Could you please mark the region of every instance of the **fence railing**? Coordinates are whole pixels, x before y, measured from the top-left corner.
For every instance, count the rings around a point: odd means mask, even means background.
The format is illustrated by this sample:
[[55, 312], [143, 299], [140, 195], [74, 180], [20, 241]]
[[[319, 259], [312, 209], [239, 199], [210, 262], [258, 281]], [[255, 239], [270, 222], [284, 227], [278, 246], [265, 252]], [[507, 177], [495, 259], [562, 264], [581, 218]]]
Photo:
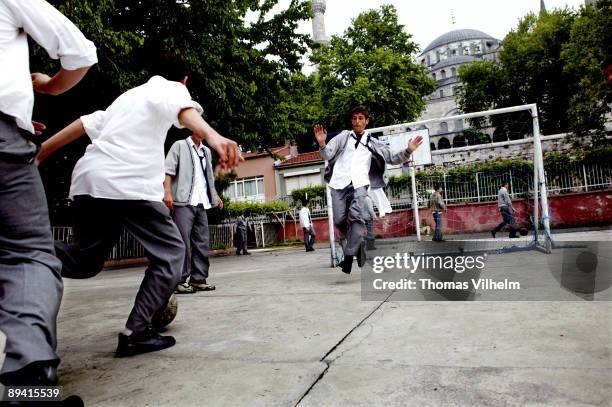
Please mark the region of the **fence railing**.
[[[439, 184], [444, 188], [444, 199], [447, 204], [451, 204], [495, 201], [502, 182], [507, 179], [510, 184], [509, 192], [512, 198], [518, 198], [533, 195], [533, 173], [519, 173], [511, 171], [498, 174], [491, 174], [476, 172], [471, 178], [460, 181], [451, 181], [451, 177], [445, 174], [439, 176], [419, 177], [416, 184], [418, 202], [421, 207], [426, 206], [435, 184]], [[556, 166], [547, 166], [546, 173], [547, 190], [550, 195], [577, 192], [584, 192], [612, 188], [612, 167], [608, 165], [601, 165], [565, 164]], [[404, 186], [388, 186], [385, 191], [393, 208], [398, 209], [408, 208], [412, 207], [412, 195], [410, 185]], [[327, 216], [327, 201], [325, 196], [310, 199], [312, 216]], [[291, 203], [291, 197], [283, 197], [287, 203]]]

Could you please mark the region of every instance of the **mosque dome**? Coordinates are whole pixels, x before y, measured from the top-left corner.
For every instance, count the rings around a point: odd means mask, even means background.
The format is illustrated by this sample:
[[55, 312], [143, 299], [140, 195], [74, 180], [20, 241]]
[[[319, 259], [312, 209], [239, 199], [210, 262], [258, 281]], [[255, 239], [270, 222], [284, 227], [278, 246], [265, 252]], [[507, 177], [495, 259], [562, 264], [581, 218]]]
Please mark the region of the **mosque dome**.
[[446, 33], [440, 36], [435, 39], [423, 50], [423, 54], [433, 49], [447, 44], [469, 40], [479, 39], [492, 40], [498, 41], [495, 38], [481, 31], [472, 29], [458, 29]]

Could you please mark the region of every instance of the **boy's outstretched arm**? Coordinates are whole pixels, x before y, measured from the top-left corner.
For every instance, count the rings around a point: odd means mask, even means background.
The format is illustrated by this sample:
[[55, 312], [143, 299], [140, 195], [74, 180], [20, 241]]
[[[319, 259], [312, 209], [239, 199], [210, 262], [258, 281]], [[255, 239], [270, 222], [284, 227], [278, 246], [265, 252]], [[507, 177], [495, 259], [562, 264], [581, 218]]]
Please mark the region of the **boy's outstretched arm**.
[[421, 146], [423, 142], [422, 136], [418, 136], [408, 141], [406, 149], [394, 152], [392, 152], [390, 148], [386, 146], [381, 150], [383, 157], [387, 163], [395, 165], [402, 164], [410, 159], [411, 154]]
[[79, 118], [44, 142], [42, 143], [40, 152], [36, 160], [36, 165], [38, 165], [57, 150], [81, 137], [85, 132], [82, 120]]
[[196, 137], [204, 141], [219, 154], [219, 163], [222, 169], [230, 169], [236, 167], [244, 159], [238, 150], [238, 146], [236, 142], [230, 139], [223, 137], [206, 122], [195, 108], [185, 108], [178, 114], [179, 123], [193, 132]]

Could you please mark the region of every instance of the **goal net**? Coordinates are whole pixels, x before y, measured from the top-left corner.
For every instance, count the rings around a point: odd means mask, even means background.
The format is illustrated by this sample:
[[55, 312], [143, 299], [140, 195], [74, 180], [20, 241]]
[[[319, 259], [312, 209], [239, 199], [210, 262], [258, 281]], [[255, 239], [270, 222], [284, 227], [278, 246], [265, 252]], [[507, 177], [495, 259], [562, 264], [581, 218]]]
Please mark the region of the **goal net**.
[[[410, 139], [419, 135], [424, 138], [423, 146], [414, 154], [411, 161], [401, 166], [387, 166], [390, 181], [385, 189], [392, 211], [374, 220], [375, 246], [392, 246], [407, 252], [501, 252], [539, 249], [549, 252], [552, 245], [542, 149], [536, 104], [526, 105], [444, 117], [369, 129], [370, 134], [390, 146], [393, 151], [404, 147]], [[446, 209], [441, 212], [444, 242], [432, 242], [435, 226], [434, 216], [428, 205], [435, 186], [440, 186]], [[500, 225], [503, 220], [498, 204], [499, 190], [506, 181], [509, 185], [507, 191], [512, 203], [512, 216], [517, 237], [509, 237], [513, 234], [509, 225]], [[328, 192], [327, 206], [330, 223], [331, 260], [333, 267], [342, 259], [342, 244], [332, 224], [332, 203]]]

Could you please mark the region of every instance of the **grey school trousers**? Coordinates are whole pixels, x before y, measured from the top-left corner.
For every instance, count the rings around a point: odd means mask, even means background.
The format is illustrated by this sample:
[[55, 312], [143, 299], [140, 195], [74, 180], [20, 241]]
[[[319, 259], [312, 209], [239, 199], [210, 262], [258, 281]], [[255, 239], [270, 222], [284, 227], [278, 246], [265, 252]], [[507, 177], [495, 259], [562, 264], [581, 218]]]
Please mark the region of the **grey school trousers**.
[[55, 242], [57, 254], [63, 264], [62, 277], [81, 279], [93, 277], [101, 271], [105, 260], [118, 240], [124, 226], [145, 249], [150, 263], [145, 272], [132, 309], [125, 326], [134, 331], [143, 331], [150, 322], [155, 312], [165, 305], [179, 282], [183, 265], [185, 248], [177, 227], [170, 216], [169, 209], [161, 202], [133, 200], [115, 200], [96, 198], [86, 195], [82, 195], [74, 197], [74, 242], [69, 244], [59, 241]]
[[181, 282], [186, 282], [189, 277], [191, 282], [198, 283], [206, 282], [208, 277], [210, 264], [208, 255], [209, 249], [209, 228], [206, 209], [201, 204], [197, 206], [188, 205], [186, 206], [174, 206], [173, 217], [181, 235], [185, 246], [185, 258], [182, 270]]
[[45, 193], [38, 170], [31, 162], [38, 148], [26, 140], [28, 134], [16, 126], [14, 119], [0, 113], [0, 328], [6, 337], [5, 358], [2, 368], [2, 374], [13, 372], [35, 362], [43, 362], [55, 367], [60, 363], [56, 351], [56, 319], [62, 296], [63, 286], [60, 274], [61, 264], [55, 256]]
[[365, 206], [365, 199], [367, 195], [367, 187], [362, 187], [355, 189], [351, 184], [343, 189], [331, 189], [334, 223], [340, 233], [340, 238], [343, 243], [343, 248], [344, 254], [354, 256], [358, 254], [365, 227], [365, 222], [363, 218], [363, 210]]

